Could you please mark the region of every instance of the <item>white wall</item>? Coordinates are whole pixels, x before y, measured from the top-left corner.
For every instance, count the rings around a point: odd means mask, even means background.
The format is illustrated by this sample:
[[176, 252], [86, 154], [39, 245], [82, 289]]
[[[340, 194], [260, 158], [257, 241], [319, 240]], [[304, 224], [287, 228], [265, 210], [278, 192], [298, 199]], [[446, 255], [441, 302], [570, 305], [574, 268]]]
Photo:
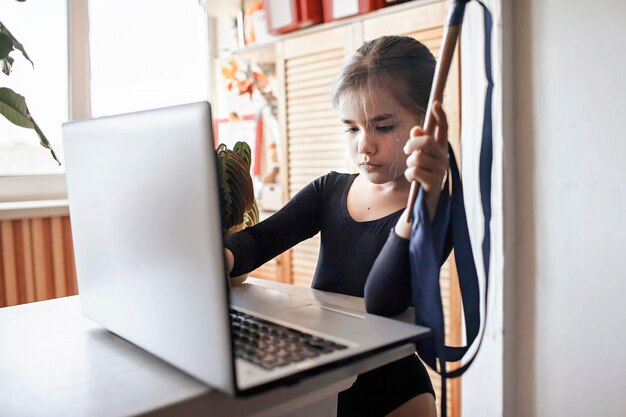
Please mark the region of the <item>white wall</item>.
[[[484, 0], [493, 16], [492, 43], [492, 59], [494, 83], [493, 100], [493, 150], [491, 248], [488, 317], [481, 348], [474, 363], [461, 379], [461, 414], [465, 417], [498, 417], [503, 415], [503, 281], [504, 274], [503, 239], [503, 156], [502, 57], [501, 2], [497, 0]], [[483, 11], [477, 2], [470, 2], [466, 9], [461, 39], [462, 97], [462, 164], [465, 202], [477, 271], [483, 280], [482, 258], [483, 218], [479, 187], [479, 156], [482, 133], [486, 85], [484, 56], [484, 22]]]
[[626, 227], [621, 218], [626, 208], [626, 164], [626, 137], [624, 130], [626, 103], [626, 54], [623, 49], [626, 38], [626, 4], [622, 0], [570, 1], [545, 0], [503, 0], [504, 14], [513, 26], [505, 29], [505, 55], [513, 60], [505, 64], [505, 135], [505, 184], [512, 186], [505, 189], [505, 261], [505, 412], [507, 416], [626, 416], [626, 275], [625, 258]]

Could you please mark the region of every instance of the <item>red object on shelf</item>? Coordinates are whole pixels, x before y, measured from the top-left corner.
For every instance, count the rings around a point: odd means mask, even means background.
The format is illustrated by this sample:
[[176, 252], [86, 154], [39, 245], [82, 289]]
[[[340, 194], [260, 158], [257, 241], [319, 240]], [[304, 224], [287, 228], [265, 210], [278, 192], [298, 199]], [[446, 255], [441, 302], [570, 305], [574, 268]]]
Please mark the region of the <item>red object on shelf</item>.
[[252, 167], [252, 175], [258, 177], [261, 175], [261, 154], [263, 143], [263, 117], [261, 113], [257, 119], [256, 124], [255, 145], [254, 149], [254, 153]]
[[323, 11], [324, 21], [328, 22], [360, 14], [366, 13], [385, 7], [388, 3], [384, 0], [323, 0]]
[[263, 0], [263, 4], [266, 14], [269, 31], [273, 34], [281, 34], [323, 22], [322, 0]]

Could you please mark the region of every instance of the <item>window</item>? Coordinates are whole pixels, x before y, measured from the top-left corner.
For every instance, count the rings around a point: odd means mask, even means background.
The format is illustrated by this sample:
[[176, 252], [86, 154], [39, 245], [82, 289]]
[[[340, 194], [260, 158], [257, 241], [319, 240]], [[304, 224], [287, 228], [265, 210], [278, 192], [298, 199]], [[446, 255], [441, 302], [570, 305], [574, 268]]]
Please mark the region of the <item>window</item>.
[[[3, 2], [1, 20], [23, 46], [34, 63], [34, 67], [16, 51], [10, 54], [15, 60], [11, 76], [0, 74], [0, 86], [7, 86], [25, 97], [31, 113], [53, 146], [62, 162], [61, 126], [68, 118], [68, 93], [67, 6], [65, 0], [47, 0], [43, 2], [21, 2], [11, 1]], [[64, 172], [64, 167], [57, 164], [51, 156], [49, 151], [39, 145], [39, 139], [34, 130], [17, 127], [0, 116], [0, 176], [8, 176], [42, 174], [58, 174]]]
[[207, 16], [197, 0], [89, 0], [89, 13], [91, 88], [91, 112], [94, 117], [204, 100], [208, 98], [209, 68], [209, 50]]
[[[203, 100], [208, 98], [209, 65], [207, 16], [197, 1], [149, 0], [135, 0], [131, 2], [120, 0], [90, 0], [89, 5], [89, 20], [92, 117]], [[2, 86], [7, 86], [26, 97], [29, 109], [63, 162], [61, 125], [68, 120], [68, 47], [67, 2], [63, 0], [50, 0], [43, 2], [7, 2], [3, 4], [2, 21], [24, 46], [35, 65], [34, 69], [20, 54], [12, 52], [15, 62], [11, 76], [0, 75]], [[58, 166], [48, 151], [40, 146], [38, 137], [33, 130], [18, 127], [0, 117], [0, 176], [12, 176], [42, 174], [63, 174], [64, 166]]]

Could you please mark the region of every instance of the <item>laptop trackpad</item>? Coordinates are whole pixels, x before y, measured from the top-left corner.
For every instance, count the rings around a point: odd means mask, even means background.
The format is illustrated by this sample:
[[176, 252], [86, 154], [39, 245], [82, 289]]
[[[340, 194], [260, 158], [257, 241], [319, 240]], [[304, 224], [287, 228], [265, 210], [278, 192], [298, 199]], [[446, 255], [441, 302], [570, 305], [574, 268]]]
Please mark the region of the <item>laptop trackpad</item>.
[[260, 313], [270, 313], [294, 308], [311, 304], [307, 299], [289, 294], [278, 290], [263, 287], [255, 285], [244, 284], [239, 286], [235, 286], [231, 288], [231, 302], [233, 307]]
[[348, 332], [353, 331], [358, 331], [364, 326], [368, 326], [363, 316], [356, 313], [343, 311], [335, 308], [310, 304], [308, 305], [284, 310], [272, 315], [275, 318], [307, 328], [333, 335], [344, 335]]

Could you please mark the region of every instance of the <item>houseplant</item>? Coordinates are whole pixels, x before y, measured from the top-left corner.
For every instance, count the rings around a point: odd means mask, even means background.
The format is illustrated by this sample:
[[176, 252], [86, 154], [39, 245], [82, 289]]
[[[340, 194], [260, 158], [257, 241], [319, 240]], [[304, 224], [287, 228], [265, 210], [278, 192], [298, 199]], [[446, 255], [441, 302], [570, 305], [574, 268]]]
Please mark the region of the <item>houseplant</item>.
[[[50, 150], [53, 158], [61, 165], [50, 143], [32, 116], [29, 110], [24, 97], [11, 89], [6, 87], [0, 87], [0, 112], [7, 120], [16, 125], [22, 127], [32, 129], [36, 132], [39, 137], [41, 145]], [[17, 51], [34, 66], [23, 46], [11, 33], [4, 24], [0, 21], [0, 63], [2, 68], [2, 72], [7, 76], [11, 74], [12, 67], [14, 60], [10, 53]]]
[[[220, 193], [222, 202], [224, 235], [226, 236], [258, 223], [259, 213], [254, 194], [252, 178], [250, 172], [252, 157], [251, 150], [248, 144], [244, 142], [237, 142], [230, 151], [225, 144], [220, 144], [216, 150], [220, 175]], [[247, 274], [231, 279], [231, 283], [236, 284], [245, 281]]]
[[216, 150], [220, 172], [220, 190], [223, 202], [224, 218], [224, 234], [232, 233], [257, 223], [259, 215], [258, 208], [255, 200], [252, 179], [250, 174], [251, 160], [251, 150], [248, 144], [244, 142], [237, 142], [230, 151], [225, 144], [220, 144]]

